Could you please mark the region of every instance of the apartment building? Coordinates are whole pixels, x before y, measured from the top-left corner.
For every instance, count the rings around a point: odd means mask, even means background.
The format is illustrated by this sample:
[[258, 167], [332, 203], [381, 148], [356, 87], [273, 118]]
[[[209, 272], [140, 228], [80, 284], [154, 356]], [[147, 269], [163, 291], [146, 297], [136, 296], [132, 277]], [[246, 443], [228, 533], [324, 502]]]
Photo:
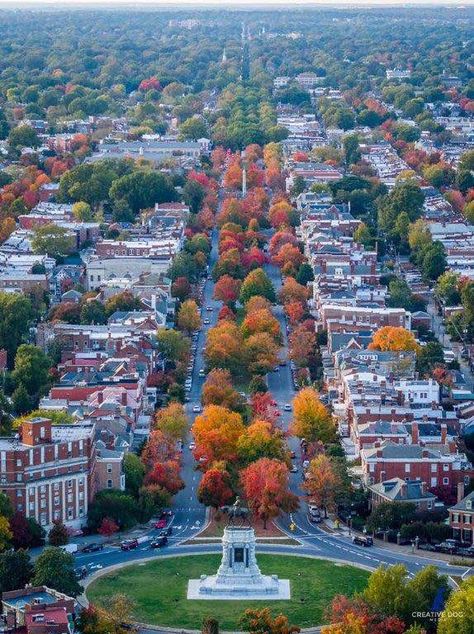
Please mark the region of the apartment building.
[[88, 506], [95, 493], [96, 480], [95, 476], [96, 454], [93, 424], [55, 425], [48, 418], [34, 418], [22, 423], [18, 435], [0, 439], [0, 490], [9, 497], [15, 510], [33, 518], [46, 529], [50, 528], [55, 520], [61, 520], [68, 526], [78, 528], [84, 523], [87, 516]]

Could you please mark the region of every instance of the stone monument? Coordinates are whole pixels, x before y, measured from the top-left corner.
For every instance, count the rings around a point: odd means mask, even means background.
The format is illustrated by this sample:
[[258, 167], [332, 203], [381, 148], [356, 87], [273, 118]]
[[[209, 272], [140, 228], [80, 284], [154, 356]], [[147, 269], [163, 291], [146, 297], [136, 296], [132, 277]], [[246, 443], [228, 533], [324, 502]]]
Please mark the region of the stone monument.
[[281, 580], [275, 575], [263, 575], [258, 566], [255, 552], [256, 540], [254, 531], [248, 520], [248, 509], [242, 506], [238, 497], [233, 506], [221, 508], [228, 515], [229, 521], [224, 530], [222, 542], [223, 554], [221, 563], [216, 575], [208, 576], [203, 574], [200, 579], [191, 579], [188, 584], [188, 599], [225, 599], [238, 600], [247, 599], [280, 600], [290, 598], [290, 587], [289, 580]]

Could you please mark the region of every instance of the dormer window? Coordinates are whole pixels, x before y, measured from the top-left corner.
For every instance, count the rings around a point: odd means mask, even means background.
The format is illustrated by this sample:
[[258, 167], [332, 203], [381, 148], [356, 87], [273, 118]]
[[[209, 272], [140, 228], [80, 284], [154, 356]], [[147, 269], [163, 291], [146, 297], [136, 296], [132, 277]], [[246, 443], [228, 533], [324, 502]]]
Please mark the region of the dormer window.
[[468, 510], [472, 510], [472, 500], [467, 500], [466, 503], [466, 509]]

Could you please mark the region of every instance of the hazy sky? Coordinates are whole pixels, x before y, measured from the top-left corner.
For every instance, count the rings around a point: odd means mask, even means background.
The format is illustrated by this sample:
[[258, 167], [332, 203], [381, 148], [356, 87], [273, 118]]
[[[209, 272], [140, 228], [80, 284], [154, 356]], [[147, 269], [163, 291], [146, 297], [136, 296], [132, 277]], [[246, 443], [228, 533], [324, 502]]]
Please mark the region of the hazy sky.
[[4, 0], [0, 0], [0, 7], [4, 5], [12, 5], [16, 7], [41, 6], [53, 6], [64, 8], [82, 5], [112, 6], [116, 5], [141, 6], [145, 5], [152, 6], [184, 7], [191, 5], [197, 7], [202, 6], [217, 5], [222, 8], [226, 6], [235, 7], [240, 5], [260, 7], [266, 5], [282, 5], [288, 8], [297, 5], [310, 5], [314, 6], [337, 5], [341, 7], [358, 5], [362, 6], [373, 5], [382, 6], [405, 5], [447, 5], [464, 7], [474, 5], [474, 0], [355, 0], [134, 0]]

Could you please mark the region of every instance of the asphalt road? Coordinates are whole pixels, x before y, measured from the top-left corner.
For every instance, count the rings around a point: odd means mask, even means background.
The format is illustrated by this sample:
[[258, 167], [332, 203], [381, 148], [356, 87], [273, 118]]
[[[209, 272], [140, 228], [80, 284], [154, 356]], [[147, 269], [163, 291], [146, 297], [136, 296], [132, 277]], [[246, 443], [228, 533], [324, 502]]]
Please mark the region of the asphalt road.
[[[307, 555], [338, 560], [371, 568], [375, 568], [382, 564], [389, 565], [403, 562], [411, 575], [430, 563], [437, 566], [440, 572], [459, 576], [471, 574], [471, 569], [452, 566], [442, 559], [420, 557], [415, 554], [396, 552], [384, 547], [374, 546], [369, 548], [353, 545], [349, 536], [342, 534], [329, 534], [308, 521], [306, 504], [300, 487], [302, 469], [298, 440], [293, 437], [288, 437], [289, 447], [298, 455], [294, 461], [299, 471], [291, 474], [290, 486], [293, 492], [301, 497], [301, 509], [292, 515], [282, 514], [277, 523], [284, 532], [299, 541], [299, 545], [257, 544], [257, 552]], [[159, 532], [152, 528], [140, 535], [141, 542], [136, 550], [124, 552], [119, 547], [109, 546], [96, 553], [75, 555], [77, 566], [87, 566], [90, 574], [110, 566], [163, 556], [220, 552], [221, 544], [204, 544], [182, 545], [186, 541], [199, 533], [206, 521], [206, 509], [197, 500], [196, 493], [200, 478], [192, 453], [189, 449], [190, 436], [183, 449], [182, 476], [186, 487], [175, 496], [173, 504], [173, 533], [167, 546], [161, 550], [149, 549], [149, 541]], [[284, 411], [284, 405], [290, 403], [295, 395], [289, 363], [285, 316], [280, 305], [274, 307], [274, 312], [280, 323], [283, 337], [283, 346], [280, 357], [288, 363], [268, 375], [268, 387], [280, 407], [279, 425], [287, 432], [292, 414]], [[192, 410], [193, 406], [200, 403], [202, 388], [205, 378], [199, 377], [199, 372], [204, 366], [203, 349], [208, 328], [215, 325], [220, 304], [212, 299], [214, 283], [208, 278], [203, 289], [203, 319], [208, 318], [211, 323], [204, 326], [199, 335], [198, 344], [192, 376], [193, 380], [186, 409], [191, 423], [196, 415]], [[264, 267], [278, 292], [281, 285], [281, 277], [278, 267], [268, 264]], [[209, 270], [211, 270], [217, 258], [218, 235], [215, 231], [212, 237], [212, 247]], [[214, 307], [212, 312], [206, 310], [207, 305]], [[294, 532], [289, 530], [292, 523], [296, 526]]]

